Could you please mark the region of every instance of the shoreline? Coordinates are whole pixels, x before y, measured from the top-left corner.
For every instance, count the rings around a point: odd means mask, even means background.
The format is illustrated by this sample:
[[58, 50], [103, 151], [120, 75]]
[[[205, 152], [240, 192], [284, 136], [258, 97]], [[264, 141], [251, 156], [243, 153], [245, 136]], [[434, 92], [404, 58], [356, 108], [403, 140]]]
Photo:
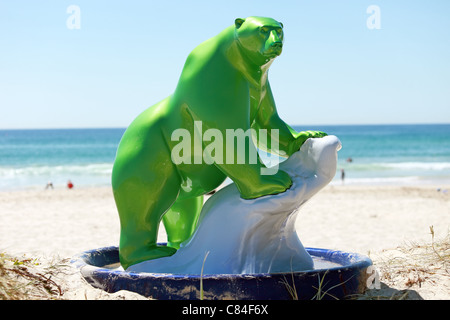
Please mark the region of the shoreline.
[[[335, 178], [330, 182], [328, 186], [338, 186], [370, 187], [429, 187], [433, 187], [450, 190], [450, 180], [445, 178], [443, 179], [436, 179], [416, 176], [396, 177], [370, 178], [345, 178], [344, 183], [341, 179], [338, 172]], [[68, 189], [65, 183], [58, 184], [54, 184], [53, 188], [46, 189], [46, 184], [44, 183], [41, 185], [17, 186], [5, 187], [0, 187], [0, 193], [8, 192], [27, 191], [47, 191]], [[76, 184], [72, 190], [79, 189], [113, 188], [110, 183], [86, 184], [73, 182], [77, 183]], [[223, 183], [228, 185], [229, 178]]]

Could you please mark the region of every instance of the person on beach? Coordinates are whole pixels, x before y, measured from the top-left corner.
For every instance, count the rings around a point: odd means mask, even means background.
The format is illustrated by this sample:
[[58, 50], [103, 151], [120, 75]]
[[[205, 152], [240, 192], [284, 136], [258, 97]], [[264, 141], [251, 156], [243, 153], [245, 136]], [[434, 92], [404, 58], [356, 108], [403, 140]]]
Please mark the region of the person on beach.
[[74, 186], [72, 182], [70, 181], [72, 180], [68, 180], [67, 185], [68, 189], [72, 189]]
[[345, 177], [345, 173], [344, 169], [341, 169], [341, 179], [342, 183], [344, 183]]
[[55, 188], [53, 186], [53, 183], [50, 181], [49, 181], [46, 186], [45, 189], [51, 188], [51, 189]]

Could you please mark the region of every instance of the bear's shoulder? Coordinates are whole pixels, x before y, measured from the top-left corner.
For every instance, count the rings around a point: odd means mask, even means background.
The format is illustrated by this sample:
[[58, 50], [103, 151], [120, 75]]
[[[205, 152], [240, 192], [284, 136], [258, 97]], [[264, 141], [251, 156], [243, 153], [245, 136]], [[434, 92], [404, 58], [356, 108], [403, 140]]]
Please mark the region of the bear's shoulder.
[[203, 42], [191, 51], [186, 60], [183, 70], [183, 74], [186, 76], [192, 75], [192, 73], [199, 72], [204, 68], [215, 62], [221, 63], [225, 60], [227, 60], [226, 53], [227, 48], [230, 46], [233, 39], [233, 28], [229, 27], [217, 35]]

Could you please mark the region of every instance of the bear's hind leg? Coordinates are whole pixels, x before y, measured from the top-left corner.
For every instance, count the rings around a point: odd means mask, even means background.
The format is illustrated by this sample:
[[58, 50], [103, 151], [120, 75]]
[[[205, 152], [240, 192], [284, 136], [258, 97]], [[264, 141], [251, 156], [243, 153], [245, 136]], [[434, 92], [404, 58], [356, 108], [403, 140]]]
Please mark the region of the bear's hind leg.
[[173, 247], [157, 246], [157, 240], [159, 225], [162, 217], [175, 201], [180, 189], [180, 180], [175, 168], [162, 167], [151, 171], [146, 168], [141, 168], [136, 162], [132, 161], [124, 164], [118, 163], [115, 167], [114, 175], [116, 179], [114, 184], [114, 195], [120, 218], [120, 234], [119, 255], [122, 266], [125, 270], [131, 265], [144, 261], [172, 255], [177, 251]]
[[179, 197], [164, 216], [163, 219], [164, 226], [166, 230], [168, 239], [168, 246], [179, 249], [181, 243], [189, 238], [195, 230], [203, 203], [203, 196], [188, 198], [184, 198], [182, 193], [180, 193]]

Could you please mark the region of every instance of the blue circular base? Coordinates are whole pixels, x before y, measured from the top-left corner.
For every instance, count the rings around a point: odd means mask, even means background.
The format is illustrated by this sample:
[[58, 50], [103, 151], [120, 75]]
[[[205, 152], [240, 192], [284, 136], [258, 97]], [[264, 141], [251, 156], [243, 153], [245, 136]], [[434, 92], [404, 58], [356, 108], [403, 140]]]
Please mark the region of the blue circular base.
[[343, 299], [351, 295], [363, 293], [367, 286], [366, 282], [370, 275], [366, 269], [373, 264], [368, 257], [354, 253], [349, 253], [332, 250], [313, 248], [305, 248], [310, 255], [331, 262], [340, 264], [342, 266], [325, 269], [316, 269], [307, 271], [269, 274], [240, 274], [197, 275], [179, 275], [155, 273], [136, 273], [116, 270], [104, 266], [118, 265], [119, 261], [118, 247], [106, 247], [85, 252], [76, 257], [72, 261], [80, 270], [84, 278], [93, 286], [112, 293], [122, 290], [132, 291], [150, 298], [162, 300], [193, 300], [200, 299], [200, 285], [202, 281], [204, 299], [220, 300], [225, 299], [244, 300], [337, 299]]

